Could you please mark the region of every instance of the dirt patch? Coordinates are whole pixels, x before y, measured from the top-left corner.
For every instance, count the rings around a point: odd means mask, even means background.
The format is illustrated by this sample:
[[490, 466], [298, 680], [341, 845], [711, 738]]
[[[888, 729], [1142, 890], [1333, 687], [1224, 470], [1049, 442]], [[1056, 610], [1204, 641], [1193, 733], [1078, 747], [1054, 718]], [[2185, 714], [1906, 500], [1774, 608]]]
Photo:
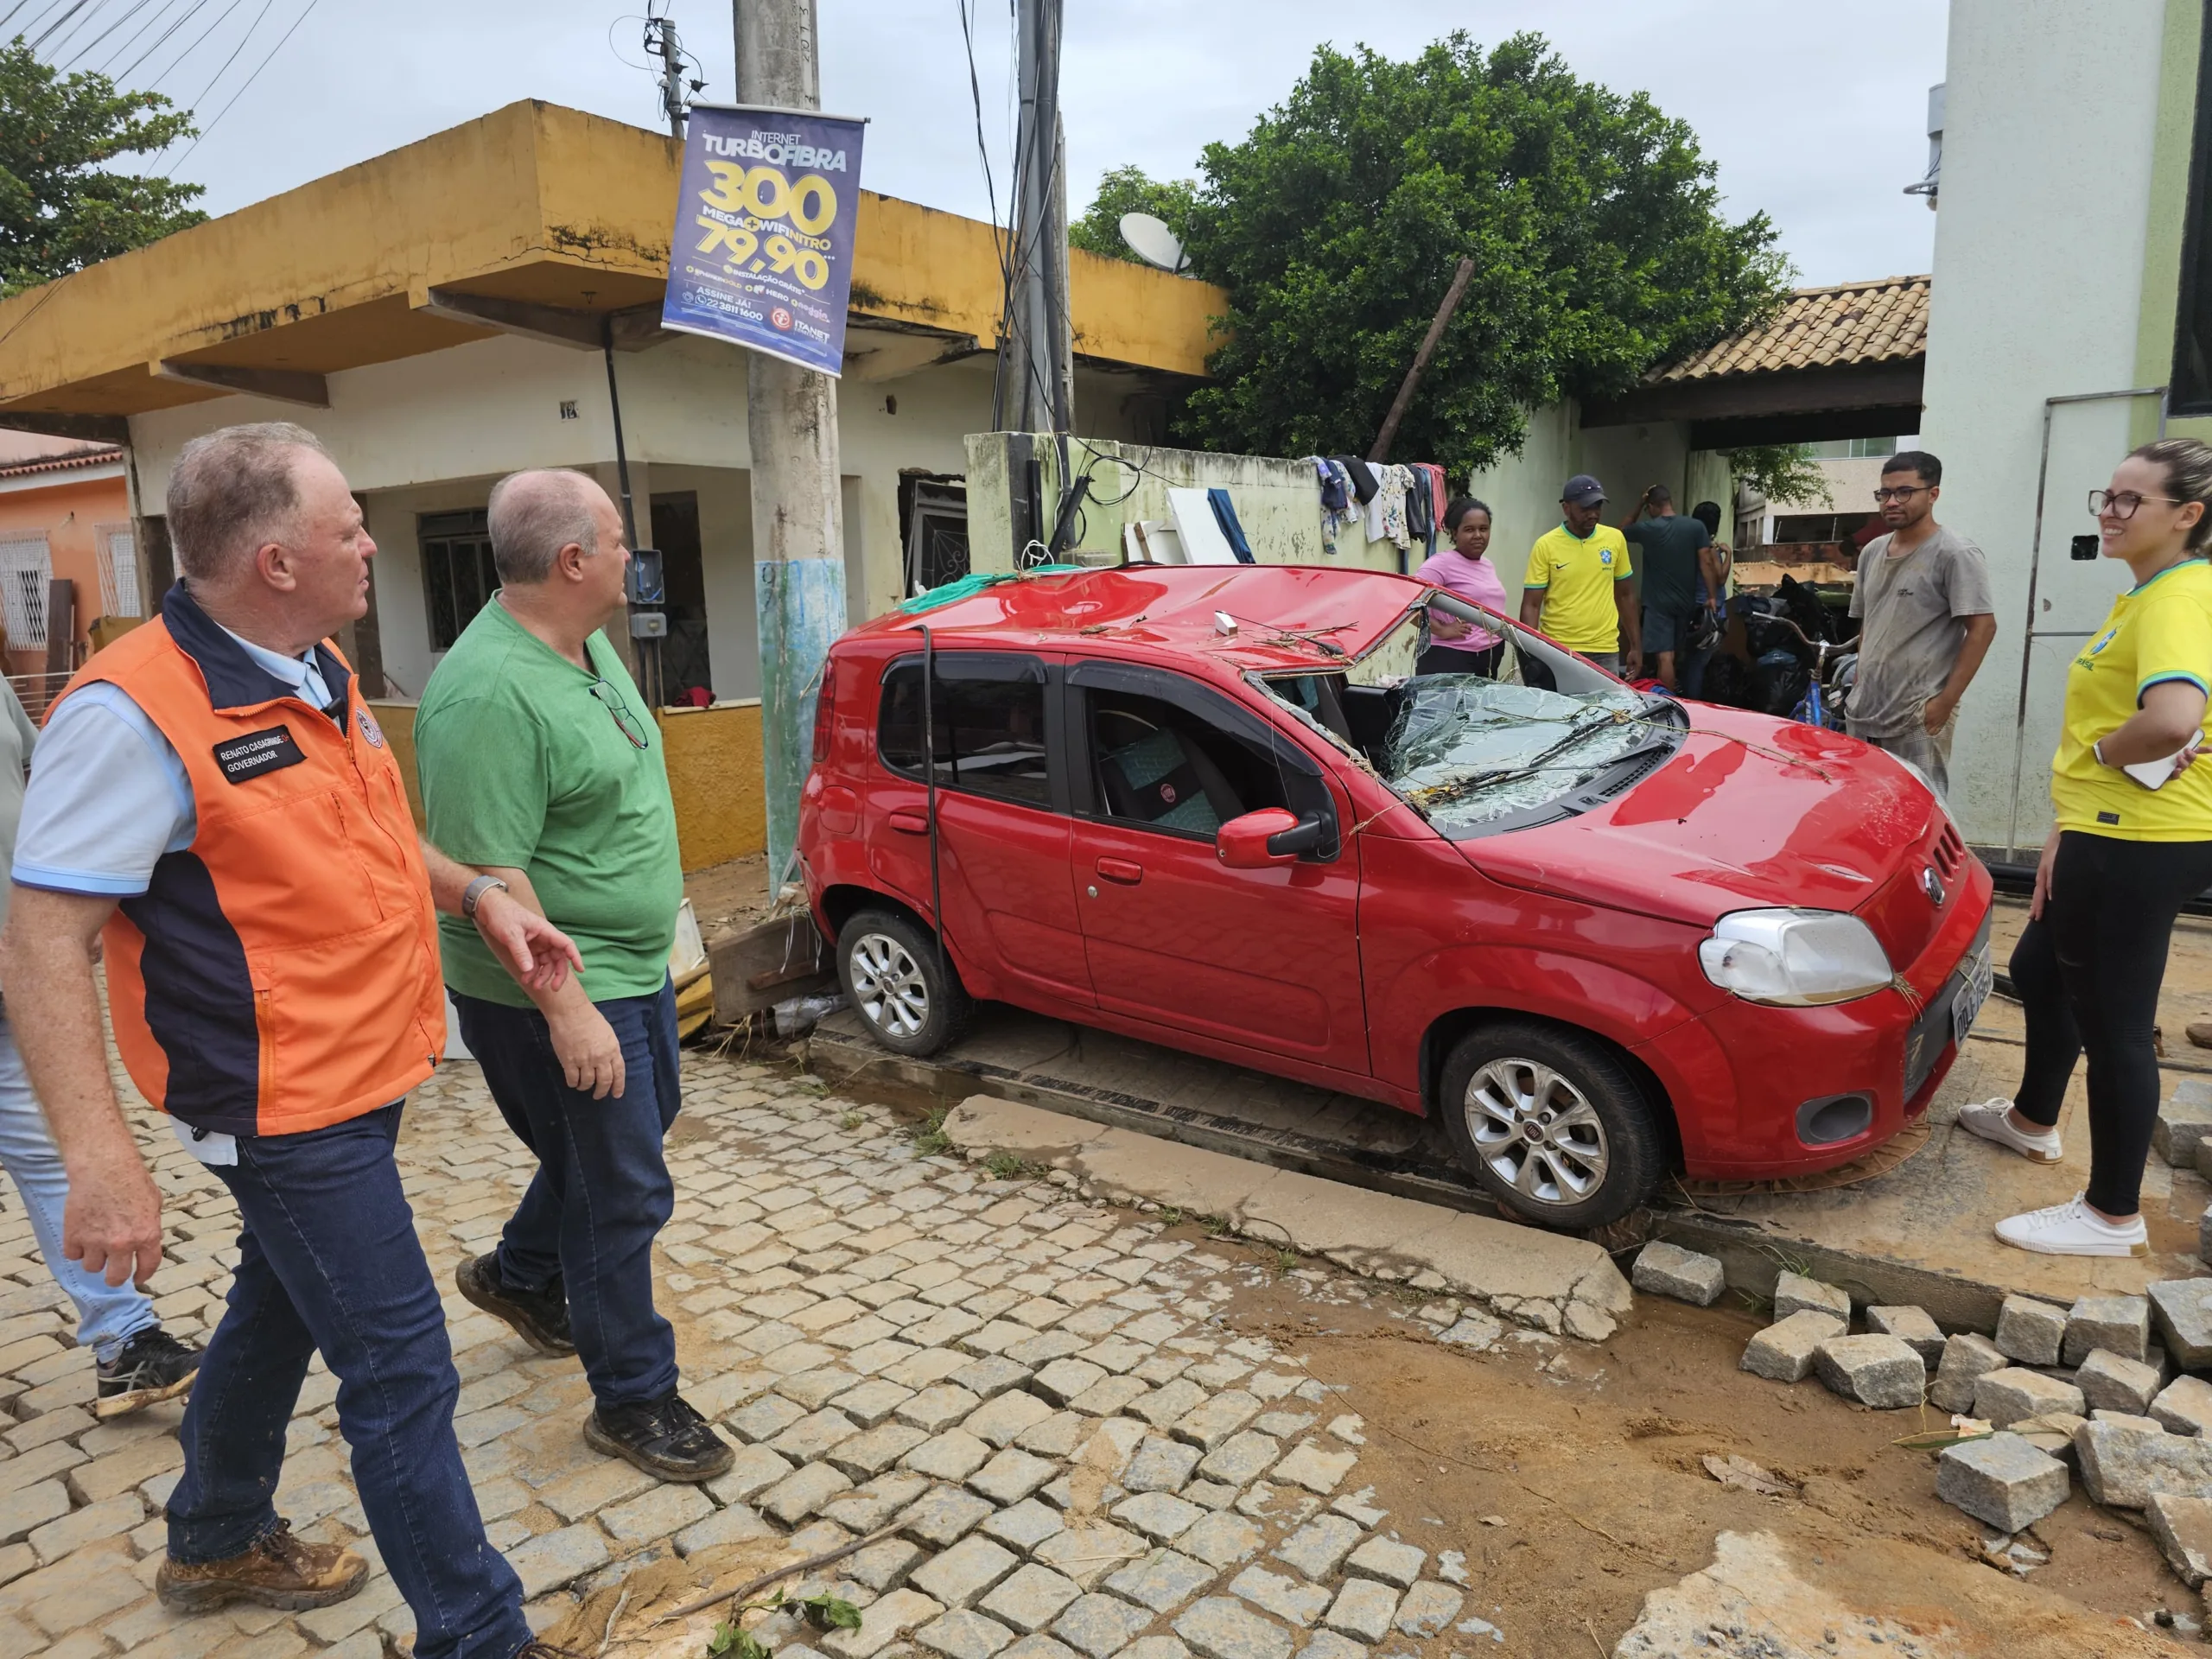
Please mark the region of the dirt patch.
[[684, 895], [691, 900], [702, 938], [710, 943], [718, 932], [745, 928], [764, 918], [770, 905], [765, 853], [729, 861], [684, 874]]
[[[2159, 1605], [2198, 1618], [2198, 1601], [2165, 1567], [2146, 1531], [2075, 1495], [2030, 1535], [2050, 1558], [2024, 1588], [1980, 1559], [1989, 1529], [1935, 1499], [1933, 1459], [1891, 1444], [1924, 1425], [1915, 1413], [1876, 1413], [1844, 1402], [1812, 1382], [1783, 1388], [1738, 1371], [1740, 1351], [1763, 1321], [1751, 1310], [1695, 1309], [1643, 1296], [1615, 1338], [1600, 1344], [1508, 1339], [1496, 1351], [1474, 1355], [1433, 1342], [1382, 1306], [1317, 1306], [1297, 1281], [1278, 1277], [1271, 1286], [1238, 1290], [1225, 1320], [1241, 1333], [1262, 1334], [1308, 1359], [1311, 1376], [1343, 1389], [1342, 1407], [1365, 1420], [1358, 1474], [1402, 1538], [1427, 1549], [1464, 1549], [1471, 1581], [1468, 1611], [1503, 1627], [1508, 1653], [1555, 1659], [1605, 1655], [1637, 1619], [1645, 1593], [1707, 1567], [1720, 1531], [1772, 1533], [1812, 1566], [1847, 1561], [1877, 1541], [1920, 1554], [1931, 1576], [1916, 1592], [1971, 1629], [1987, 1625], [1986, 1598], [1942, 1593], [1959, 1570], [1981, 1575], [2028, 1619], [2048, 1592], [2096, 1613], [2147, 1621]], [[1799, 1499], [1766, 1497], [1721, 1485], [1701, 1464], [1705, 1455], [1746, 1457], [1802, 1489]], [[1207, 1249], [1276, 1265], [1217, 1239]]]

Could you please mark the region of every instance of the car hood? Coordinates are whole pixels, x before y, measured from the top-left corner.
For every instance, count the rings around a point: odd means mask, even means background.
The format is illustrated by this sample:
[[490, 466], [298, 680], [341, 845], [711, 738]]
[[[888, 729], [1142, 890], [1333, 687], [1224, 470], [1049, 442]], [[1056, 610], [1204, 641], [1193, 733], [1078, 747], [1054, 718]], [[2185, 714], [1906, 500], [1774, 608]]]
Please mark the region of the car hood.
[[1609, 804], [1560, 822], [1459, 842], [1462, 853], [1486, 875], [1506, 885], [1703, 927], [1729, 912], [1749, 907], [1792, 906], [1848, 912], [1866, 909], [1938, 826], [1939, 809], [1930, 791], [1899, 763], [1854, 739], [1817, 728], [1729, 709], [1691, 703], [1691, 730], [1669, 761]]

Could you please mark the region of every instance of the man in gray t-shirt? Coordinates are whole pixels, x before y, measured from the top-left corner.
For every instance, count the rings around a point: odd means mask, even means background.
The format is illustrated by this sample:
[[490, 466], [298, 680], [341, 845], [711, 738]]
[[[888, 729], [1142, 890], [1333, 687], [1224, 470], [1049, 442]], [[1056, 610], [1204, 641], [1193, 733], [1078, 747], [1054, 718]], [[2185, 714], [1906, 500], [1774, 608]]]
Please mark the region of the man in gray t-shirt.
[[1923, 451], [1905, 451], [1891, 457], [1883, 468], [1877, 498], [1888, 533], [1867, 544], [1859, 560], [1850, 614], [1862, 620], [1857, 680], [1847, 709], [1849, 734], [1916, 765], [1931, 779], [1939, 794], [1948, 795], [1948, 766], [1959, 702], [1980, 666], [1996, 632], [1985, 556], [1973, 542], [1936, 523], [1932, 509], [1940, 494], [1941, 461]]

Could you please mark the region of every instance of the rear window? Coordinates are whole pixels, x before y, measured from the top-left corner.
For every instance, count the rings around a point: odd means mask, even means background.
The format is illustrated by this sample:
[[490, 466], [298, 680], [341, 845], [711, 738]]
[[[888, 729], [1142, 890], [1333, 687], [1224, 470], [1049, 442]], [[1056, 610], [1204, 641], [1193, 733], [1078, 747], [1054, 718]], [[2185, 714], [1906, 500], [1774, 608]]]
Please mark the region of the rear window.
[[[1045, 741], [1045, 673], [1036, 658], [995, 655], [940, 655], [934, 663], [933, 741], [937, 785], [1042, 806], [1049, 802], [1047, 754]], [[917, 660], [897, 663], [884, 677], [878, 724], [879, 750], [886, 767], [909, 777], [923, 777], [922, 664]]]

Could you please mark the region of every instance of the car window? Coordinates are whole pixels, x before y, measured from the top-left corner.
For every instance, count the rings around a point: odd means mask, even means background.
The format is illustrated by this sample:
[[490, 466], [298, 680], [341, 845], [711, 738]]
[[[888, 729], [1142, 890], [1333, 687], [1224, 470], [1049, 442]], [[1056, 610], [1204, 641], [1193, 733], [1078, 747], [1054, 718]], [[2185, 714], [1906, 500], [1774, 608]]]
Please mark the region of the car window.
[[[933, 744], [938, 785], [1042, 806], [1050, 800], [1045, 714], [1046, 674], [1039, 660], [1009, 655], [946, 653], [934, 661]], [[879, 749], [886, 766], [909, 776], [922, 776], [922, 664], [908, 660], [894, 665], [885, 676], [879, 718]]]
[[1211, 837], [1223, 823], [1267, 806], [1310, 810], [1326, 799], [1317, 778], [1284, 765], [1271, 751], [1261, 748], [1188, 707], [1125, 690], [1091, 689], [1086, 694], [1088, 732], [1097, 807], [1102, 817], [1151, 829]]

